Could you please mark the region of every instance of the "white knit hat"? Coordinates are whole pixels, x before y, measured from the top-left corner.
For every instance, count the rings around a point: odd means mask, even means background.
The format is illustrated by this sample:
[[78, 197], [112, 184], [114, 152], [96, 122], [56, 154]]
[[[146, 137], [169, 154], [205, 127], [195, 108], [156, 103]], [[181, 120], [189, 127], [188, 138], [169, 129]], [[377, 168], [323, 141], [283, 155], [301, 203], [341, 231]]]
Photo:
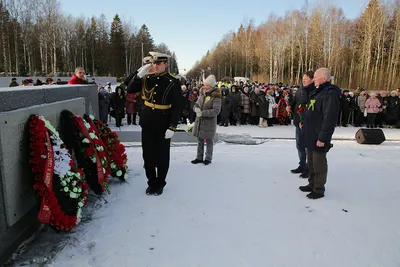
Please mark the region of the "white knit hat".
[[209, 85], [212, 87], [214, 87], [216, 84], [216, 79], [214, 75], [209, 75], [203, 82], [204, 85], [208, 84]]

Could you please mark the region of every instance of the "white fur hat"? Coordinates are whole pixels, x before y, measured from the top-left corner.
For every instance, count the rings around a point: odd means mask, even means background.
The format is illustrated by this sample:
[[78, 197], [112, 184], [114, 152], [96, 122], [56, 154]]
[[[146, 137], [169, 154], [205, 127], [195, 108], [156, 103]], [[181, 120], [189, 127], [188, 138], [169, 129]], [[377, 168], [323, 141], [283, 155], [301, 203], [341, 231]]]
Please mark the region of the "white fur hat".
[[208, 84], [209, 85], [212, 87], [214, 87], [216, 84], [216, 79], [214, 75], [209, 75], [203, 82], [204, 85]]

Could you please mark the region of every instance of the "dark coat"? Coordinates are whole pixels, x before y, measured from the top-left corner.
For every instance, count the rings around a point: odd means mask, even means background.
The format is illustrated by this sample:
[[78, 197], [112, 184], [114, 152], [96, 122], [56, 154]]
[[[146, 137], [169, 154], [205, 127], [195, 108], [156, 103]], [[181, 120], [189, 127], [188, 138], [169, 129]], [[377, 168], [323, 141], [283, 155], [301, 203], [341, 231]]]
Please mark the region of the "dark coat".
[[249, 98], [250, 102], [251, 116], [255, 117], [259, 116], [258, 114], [259, 110], [258, 112], [259, 103], [258, 96], [255, 91], [252, 91]]
[[126, 101], [124, 92], [123, 91], [121, 95], [119, 95], [115, 92], [110, 95], [110, 106], [112, 110], [110, 114], [111, 114], [112, 117], [117, 118], [124, 118], [125, 116], [125, 101]]
[[[317, 89], [310, 93], [309, 99], [305, 116], [304, 126], [305, 142], [306, 148], [316, 151], [323, 152], [327, 152], [331, 147], [331, 141], [335, 128], [340, 108], [340, 103], [341, 89], [329, 82], [325, 83], [320, 85]], [[320, 148], [316, 146], [317, 140], [325, 143], [325, 147]]]
[[108, 113], [109, 109], [110, 99], [109, 95], [107, 92], [101, 93], [99, 91], [98, 95], [99, 107], [99, 117], [101, 121], [106, 122], [107, 122]]
[[232, 90], [230, 96], [231, 106], [231, 110], [233, 117], [235, 120], [240, 119], [241, 109], [241, 104], [242, 106], [241, 100], [242, 102], [241, 94], [238, 90], [237, 87], [235, 92], [232, 92]]
[[291, 97], [291, 102], [290, 104], [293, 116], [293, 124], [297, 127], [299, 127], [299, 123], [303, 121], [304, 119], [304, 114], [306, 107], [306, 106], [308, 99], [309, 93], [315, 89], [314, 83], [313, 83], [308, 86], [303, 86], [299, 88], [296, 92], [294, 97], [292, 99]]
[[261, 90], [259, 94], [258, 95], [258, 104], [259, 102], [258, 111], [258, 116], [263, 118], [267, 119], [268, 117], [269, 101], [266, 99], [266, 95], [264, 91]]
[[231, 99], [231, 98], [229, 94], [229, 90], [227, 89], [222, 89], [222, 98], [221, 109], [221, 113], [220, 113], [222, 117], [229, 117], [230, 112], [232, 108]]
[[396, 121], [400, 119], [400, 100], [398, 96], [392, 97], [393, 96], [389, 96], [387, 99], [387, 118], [386, 116], [387, 121], [393, 120], [391, 121]]
[[[181, 114], [182, 106], [182, 100], [180, 80], [174, 77], [169, 72], [147, 74], [142, 79], [137, 76], [129, 80], [127, 87], [127, 93], [135, 93], [142, 92], [142, 96], [145, 98], [144, 104], [140, 112], [140, 119], [139, 123], [142, 128], [146, 128], [158, 131], [164, 131], [168, 129], [175, 131]], [[171, 106], [167, 109], [158, 109], [146, 105], [146, 101], [148, 105], [154, 104]]]
[[195, 123], [193, 129], [193, 135], [201, 139], [210, 140], [214, 140], [217, 126], [217, 117], [221, 110], [221, 92], [219, 88], [215, 88], [205, 94], [200, 95], [197, 102], [197, 106], [202, 110], [202, 117], [196, 117]]

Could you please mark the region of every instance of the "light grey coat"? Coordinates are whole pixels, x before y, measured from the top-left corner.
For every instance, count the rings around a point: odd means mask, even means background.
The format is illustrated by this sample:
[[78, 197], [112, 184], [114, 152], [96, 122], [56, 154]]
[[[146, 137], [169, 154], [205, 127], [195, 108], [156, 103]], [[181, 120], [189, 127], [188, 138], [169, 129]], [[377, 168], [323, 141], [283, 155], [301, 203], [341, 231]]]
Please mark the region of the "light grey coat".
[[217, 126], [217, 117], [220, 112], [221, 108], [221, 91], [218, 87], [208, 92], [204, 96], [203, 92], [199, 97], [198, 100], [194, 108], [194, 110], [196, 106], [202, 110], [202, 117], [196, 117], [195, 123], [193, 129], [193, 135], [196, 137], [207, 140], [214, 140]]

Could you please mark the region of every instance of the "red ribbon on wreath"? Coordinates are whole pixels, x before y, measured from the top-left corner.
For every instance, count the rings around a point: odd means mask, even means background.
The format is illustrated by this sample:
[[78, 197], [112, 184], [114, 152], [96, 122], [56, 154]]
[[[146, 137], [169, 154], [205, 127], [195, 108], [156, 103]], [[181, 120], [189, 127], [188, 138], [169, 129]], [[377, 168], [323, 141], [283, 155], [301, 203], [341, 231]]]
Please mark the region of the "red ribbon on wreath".
[[46, 137], [47, 155], [45, 167], [45, 171], [43, 175], [43, 181], [46, 188], [45, 187], [45, 192], [43, 196], [40, 208], [38, 215], [38, 220], [43, 223], [49, 223], [51, 218], [51, 210], [49, 206], [49, 192], [52, 192], [52, 181], [54, 169], [54, 153], [49, 134], [46, 130]]
[[74, 116], [73, 115], [73, 119], [77, 128], [82, 134], [82, 135], [90, 141], [88, 145], [91, 147], [92, 151], [94, 151], [94, 155], [96, 159], [96, 166], [97, 172], [98, 182], [101, 187], [102, 191], [104, 191], [104, 180], [105, 180], [102, 163], [99, 157], [96, 149], [93, 144], [93, 141], [90, 136], [83, 122], [82, 118]]

